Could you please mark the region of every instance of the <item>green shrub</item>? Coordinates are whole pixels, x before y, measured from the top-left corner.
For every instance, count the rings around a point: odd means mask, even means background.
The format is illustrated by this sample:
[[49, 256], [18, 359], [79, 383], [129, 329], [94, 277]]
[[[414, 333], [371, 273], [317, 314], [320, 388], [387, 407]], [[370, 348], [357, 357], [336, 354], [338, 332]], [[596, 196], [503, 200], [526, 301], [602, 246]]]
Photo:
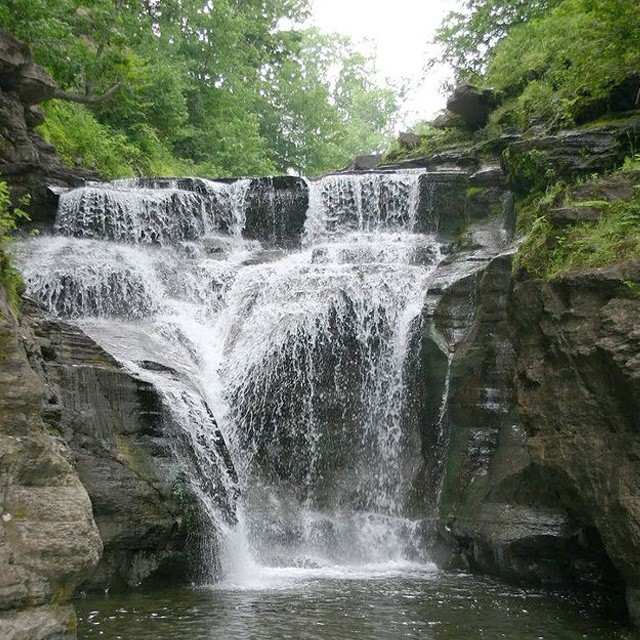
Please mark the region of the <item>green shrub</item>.
[[[618, 201], [611, 203], [597, 203], [603, 208], [603, 213], [597, 222], [585, 222], [558, 228], [553, 227], [544, 215], [539, 215], [530, 226], [528, 236], [517, 252], [514, 264], [516, 269], [523, 268], [533, 276], [549, 279], [566, 272], [581, 268], [593, 268], [640, 258], [640, 194], [630, 201]], [[532, 209], [541, 213], [541, 208], [534, 205]]]
[[555, 125], [571, 124], [583, 106], [598, 100], [606, 100], [612, 87], [635, 74], [640, 66], [640, 4], [627, 0], [564, 0], [560, 5], [539, 19], [528, 21], [512, 29], [509, 34], [496, 48], [488, 67], [485, 82], [500, 90], [508, 100], [494, 119], [511, 120], [526, 128], [530, 120], [542, 118]]
[[45, 138], [55, 146], [60, 157], [69, 165], [81, 167], [98, 172], [102, 178], [130, 177], [135, 175], [142, 160], [141, 151], [123, 135], [100, 123], [86, 107], [74, 103], [52, 100], [45, 104], [46, 120], [40, 129]]
[[[20, 293], [23, 283], [19, 272], [13, 267], [8, 250], [11, 234], [16, 230], [20, 219], [28, 220], [28, 215], [19, 207], [13, 207], [7, 183], [0, 181], [0, 286], [5, 289], [9, 301], [14, 310], [17, 311]], [[22, 204], [27, 204], [23, 200]]]

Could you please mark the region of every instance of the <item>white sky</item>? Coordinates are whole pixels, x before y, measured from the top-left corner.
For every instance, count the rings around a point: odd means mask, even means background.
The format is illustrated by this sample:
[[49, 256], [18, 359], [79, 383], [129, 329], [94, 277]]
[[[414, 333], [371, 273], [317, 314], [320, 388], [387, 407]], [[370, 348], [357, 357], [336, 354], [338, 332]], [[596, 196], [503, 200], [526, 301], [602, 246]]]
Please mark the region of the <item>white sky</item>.
[[405, 129], [418, 120], [430, 119], [445, 107], [446, 97], [440, 94], [440, 84], [447, 76], [447, 69], [434, 69], [423, 79], [423, 69], [430, 51], [436, 50], [428, 45], [445, 14], [455, 9], [458, 3], [454, 0], [313, 0], [313, 13], [310, 23], [324, 31], [342, 33], [350, 36], [360, 50], [376, 52], [378, 71], [381, 77], [393, 80], [410, 79], [406, 102], [402, 110], [401, 129]]

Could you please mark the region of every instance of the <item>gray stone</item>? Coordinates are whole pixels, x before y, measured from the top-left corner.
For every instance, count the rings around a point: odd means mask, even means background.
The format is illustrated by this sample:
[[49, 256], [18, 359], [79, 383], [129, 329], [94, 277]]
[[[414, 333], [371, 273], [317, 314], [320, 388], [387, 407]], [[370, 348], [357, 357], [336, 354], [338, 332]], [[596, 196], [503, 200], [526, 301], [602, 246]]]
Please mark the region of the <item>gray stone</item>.
[[257, 239], [269, 246], [292, 247], [300, 245], [309, 199], [309, 189], [304, 179], [292, 176], [278, 176], [253, 179], [246, 197], [246, 220], [243, 236], [248, 239]]
[[447, 101], [447, 109], [452, 112], [461, 116], [468, 128], [472, 130], [480, 129], [486, 125], [489, 115], [498, 106], [498, 101], [495, 92], [491, 89], [481, 89], [469, 84], [462, 84], [456, 88]]
[[419, 146], [421, 140], [420, 136], [414, 133], [410, 132], [401, 132], [398, 136], [397, 140], [399, 144], [402, 148], [409, 149], [413, 149]]
[[556, 134], [517, 140], [508, 145], [504, 155], [505, 164], [510, 181], [514, 188], [523, 194], [536, 190], [543, 190], [558, 180], [568, 180], [606, 172], [621, 165], [629, 150], [629, 146], [640, 142], [640, 118], [635, 117], [623, 121], [597, 127], [593, 126], [561, 131]]
[[0, 350], [2, 362], [0, 373], [0, 482], [3, 488], [0, 498], [0, 627], [5, 638], [70, 638], [74, 629], [72, 610], [66, 605], [77, 585], [87, 577], [99, 560], [102, 545], [92, 514], [89, 498], [71, 463], [72, 454], [46, 420], [48, 391], [31, 365], [28, 355], [38, 344], [27, 326], [19, 327], [6, 302], [4, 291], [0, 289]]
[[460, 115], [447, 110], [444, 111], [433, 120], [432, 124], [435, 128], [440, 129], [456, 128], [461, 129], [465, 128], [466, 124]]
[[176, 488], [183, 468], [175, 458], [172, 440], [177, 437], [177, 426], [167, 421], [161, 400], [152, 386], [127, 374], [111, 357], [79, 330], [63, 323], [46, 320], [32, 307], [28, 320], [38, 340], [39, 349], [34, 349], [33, 359], [41, 363], [41, 375], [46, 381], [52, 395], [49, 406], [51, 417], [73, 454], [78, 474], [91, 499], [95, 520], [105, 548], [100, 563], [82, 585], [87, 589], [128, 588], [149, 580], [160, 574], [171, 574], [175, 582], [187, 582], [196, 574], [189, 551], [196, 543], [197, 531], [186, 528], [184, 499], [194, 500], [193, 496], [179, 495]]
[[554, 225], [559, 226], [565, 226], [585, 222], [595, 222], [600, 219], [602, 212], [602, 208], [590, 206], [584, 207], [579, 207], [564, 207], [550, 210], [546, 218]]
[[380, 154], [372, 154], [368, 155], [363, 155], [357, 156], [351, 164], [347, 168], [347, 170], [353, 170], [357, 171], [366, 170], [371, 170], [377, 167], [381, 160], [383, 156]]

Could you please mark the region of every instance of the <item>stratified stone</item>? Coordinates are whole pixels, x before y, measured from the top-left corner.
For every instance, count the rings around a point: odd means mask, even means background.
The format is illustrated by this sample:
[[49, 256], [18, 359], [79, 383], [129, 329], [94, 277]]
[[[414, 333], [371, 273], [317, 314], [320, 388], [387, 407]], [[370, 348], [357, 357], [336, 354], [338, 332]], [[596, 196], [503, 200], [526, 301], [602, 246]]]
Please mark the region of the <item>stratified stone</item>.
[[[517, 361], [515, 381], [519, 412], [528, 436], [528, 450], [534, 464], [546, 475], [554, 479], [553, 489], [567, 510], [595, 531], [608, 558], [622, 577], [619, 587], [626, 586], [628, 593], [636, 592], [640, 585], [640, 431], [640, 303], [633, 288], [640, 283], [640, 263], [636, 261], [601, 268], [576, 271], [546, 282], [526, 279], [515, 283], [510, 304]], [[637, 609], [630, 612], [637, 617]]]
[[303, 232], [309, 200], [309, 189], [304, 179], [292, 176], [278, 176], [253, 179], [246, 196], [246, 220], [243, 236], [248, 239], [258, 239], [269, 246], [292, 247], [299, 246]]
[[64, 323], [43, 319], [36, 309], [30, 309], [28, 320], [39, 343], [33, 357], [41, 363], [41, 375], [46, 381], [52, 395], [48, 407], [48, 418], [60, 432], [73, 454], [78, 474], [91, 499], [95, 520], [104, 545], [104, 551], [99, 564], [83, 583], [84, 589], [130, 588], [160, 575], [171, 575], [175, 582], [188, 582], [197, 572], [188, 562], [195, 560], [195, 550], [191, 556], [187, 537], [194, 536], [190, 543], [196, 544], [196, 531], [186, 528], [185, 514], [193, 499], [185, 485], [179, 493], [177, 483], [183, 469], [175, 458], [173, 440], [177, 438], [175, 426], [167, 420], [161, 400], [153, 386], [128, 374], [118, 363], [80, 330]]
[[88, 575], [99, 560], [102, 545], [92, 514], [89, 498], [70, 462], [71, 454], [56, 432], [51, 430], [45, 418], [49, 394], [27, 357], [35, 342], [28, 328], [19, 326], [6, 301], [4, 291], [0, 290], [0, 460], [0, 545], [0, 628], [2, 637], [46, 639], [74, 637], [73, 611], [66, 605], [78, 584]]

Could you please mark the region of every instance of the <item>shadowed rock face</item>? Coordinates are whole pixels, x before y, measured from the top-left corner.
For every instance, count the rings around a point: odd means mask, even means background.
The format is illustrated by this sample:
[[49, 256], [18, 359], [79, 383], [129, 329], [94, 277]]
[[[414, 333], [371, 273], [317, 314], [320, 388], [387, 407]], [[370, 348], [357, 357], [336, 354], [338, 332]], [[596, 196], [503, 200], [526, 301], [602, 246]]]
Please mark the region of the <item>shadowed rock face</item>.
[[[440, 533], [454, 551], [454, 561], [472, 570], [496, 574], [510, 581], [531, 583], [597, 585], [615, 592], [621, 567], [608, 550], [605, 533], [589, 509], [579, 503], [585, 500], [583, 485], [565, 482], [563, 464], [549, 464], [537, 449], [531, 430], [548, 423], [549, 416], [531, 416], [518, 383], [514, 388], [514, 376], [524, 360], [536, 351], [522, 336], [534, 334], [518, 323], [534, 324], [539, 314], [534, 304], [524, 305], [512, 288], [510, 256], [506, 255], [495, 259], [472, 280], [458, 281], [443, 298], [438, 313], [440, 329], [449, 336], [456, 327], [465, 335], [456, 345], [451, 368], [445, 468], [440, 506]], [[551, 411], [560, 431], [570, 428], [570, 421], [556, 405]], [[565, 385], [556, 380], [547, 391], [555, 399], [564, 393]], [[594, 385], [604, 384], [601, 376], [593, 380]], [[568, 387], [577, 385], [569, 376]], [[532, 406], [539, 407], [539, 401], [532, 399]], [[512, 317], [510, 310], [518, 314], [519, 320]], [[573, 406], [574, 419], [580, 420]]]
[[180, 582], [190, 576], [188, 547], [194, 548], [196, 540], [187, 541], [187, 537], [196, 532], [186, 527], [190, 498], [186, 489], [179, 484], [180, 473], [172, 442], [176, 435], [176, 427], [165, 419], [163, 406], [153, 386], [129, 375], [105, 352], [82, 332], [62, 322], [45, 320], [33, 309], [30, 321], [40, 348], [42, 372], [51, 392], [47, 413], [71, 450], [78, 475], [91, 499], [93, 514], [105, 548], [99, 564], [83, 583], [82, 588], [128, 588], [161, 576], [171, 575]]
[[48, 410], [50, 395], [28, 360], [37, 349], [33, 336], [26, 327], [19, 327], [0, 289], [0, 484], [0, 636], [8, 640], [30, 638], [36, 640], [52, 638], [60, 639], [75, 637], [75, 614], [68, 602], [75, 588], [90, 572], [99, 560], [102, 545], [92, 514], [89, 498], [71, 463], [71, 454], [49, 419]]
[[164, 419], [164, 410], [154, 387], [125, 373], [114, 360], [79, 330], [60, 322], [44, 320], [37, 309], [27, 306], [19, 326], [0, 291], [0, 483], [0, 638], [14, 639], [57, 640], [75, 637], [75, 614], [68, 601], [77, 588], [128, 588], [149, 580], [169, 577], [183, 581], [189, 578], [198, 546], [198, 514], [188, 487], [179, 483], [180, 475], [172, 441], [178, 429]]
[[304, 226], [309, 199], [309, 188], [303, 179], [290, 176], [276, 176], [256, 179], [252, 180], [246, 198], [246, 220], [244, 236], [249, 239], [257, 239], [265, 243], [269, 246], [286, 246], [294, 247], [299, 245]]

